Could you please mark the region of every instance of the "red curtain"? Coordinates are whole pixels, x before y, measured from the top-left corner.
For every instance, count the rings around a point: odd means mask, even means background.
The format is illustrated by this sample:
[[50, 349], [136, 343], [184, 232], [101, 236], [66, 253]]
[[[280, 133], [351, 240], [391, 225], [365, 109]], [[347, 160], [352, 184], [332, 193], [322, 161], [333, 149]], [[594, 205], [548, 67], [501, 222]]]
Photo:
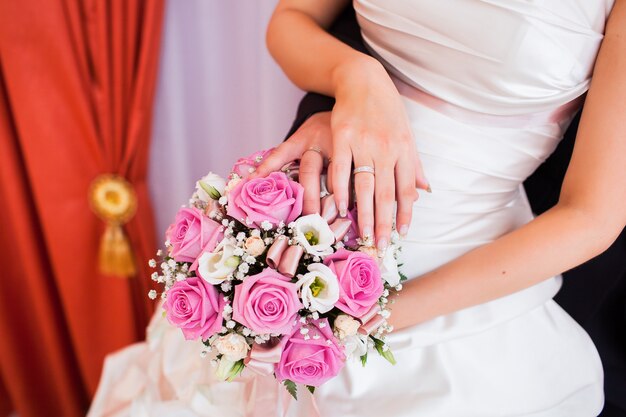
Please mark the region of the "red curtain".
[[[150, 282], [146, 261], [154, 252], [156, 240], [146, 180], [152, 104], [154, 93], [164, 0], [0, 0], [0, 299], [0, 412], [11, 405], [21, 417], [62, 416], [84, 416], [98, 381], [104, 355], [142, 338], [153, 307], [147, 298]], [[137, 264], [137, 276], [126, 278], [103, 276], [97, 269], [98, 249], [104, 225], [89, 208], [88, 187], [96, 176], [107, 173], [122, 175], [135, 187], [138, 203], [136, 215], [125, 227]]]

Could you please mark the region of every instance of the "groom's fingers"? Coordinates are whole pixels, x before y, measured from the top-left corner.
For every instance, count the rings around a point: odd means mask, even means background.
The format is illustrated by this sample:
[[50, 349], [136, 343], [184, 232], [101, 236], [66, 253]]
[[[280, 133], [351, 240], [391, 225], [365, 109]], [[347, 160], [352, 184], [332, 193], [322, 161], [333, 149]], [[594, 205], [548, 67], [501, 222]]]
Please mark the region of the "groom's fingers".
[[312, 150], [308, 150], [302, 155], [299, 170], [299, 181], [304, 189], [303, 214], [306, 215], [320, 212], [320, 179], [323, 168], [323, 159], [321, 154]]
[[298, 132], [295, 132], [289, 139], [273, 150], [257, 168], [251, 177], [262, 177], [267, 175], [272, 172], [280, 170], [283, 166], [289, 162], [299, 159], [302, 154], [305, 143], [300, 136]]

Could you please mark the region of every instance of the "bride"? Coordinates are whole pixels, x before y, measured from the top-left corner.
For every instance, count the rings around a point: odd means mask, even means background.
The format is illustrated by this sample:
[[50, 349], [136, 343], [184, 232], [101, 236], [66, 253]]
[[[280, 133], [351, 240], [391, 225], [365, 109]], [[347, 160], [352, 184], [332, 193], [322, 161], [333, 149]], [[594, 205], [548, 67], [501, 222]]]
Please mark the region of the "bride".
[[[603, 406], [602, 367], [589, 336], [552, 300], [561, 283], [560, 273], [599, 254], [612, 243], [626, 223], [626, 174], [626, 118], [626, 0], [572, 1], [472, 0], [354, 0], [354, 5], [365, 42], [374, 58], [353, 50], [325, 32], [348, 0], [281, 0], [268, 28], [268, 45], [276, 60], [298, 87], [336, 97], [330, 121], [332, 141], [317, 135], [284, 143], [260, 169], [261, 173], [301, 155], [320, 167], [323, 156], [330, 159], [330, 184], [341, 212], [347, 208], [352, 164], [359, 169], [354, 178], [361, 235], [374, 238], [380, 253], [386, 250], [397, 200], [395, 222], [403, 238], [403, 270], [410, 278], [394, 305], [391, 321], [395, 328], [388, 339], [398, 363], [395, 367], [371, 354], [366, 367], [349, 362], [339, 376], [317, 390], [314, 396], [289, 404], [288, 416], [382, 416], [409, 417], [596, 416]], [[147, 344], [132, 347], [109, 358], [91, 415], [146, 415], [233, 416], [253, 412], [261, 416], [277, 415], [281, 412], [268, 394], [272, 382], [217, 383], [211, 379], [207, 364], [193, 355], [196, 349], [156, 317]], [[574, 152], [557, 206], [534, 219], [521, 184], [555, 148], [589, 89]], [[431, 190], [416, 198], [416, 188]]]

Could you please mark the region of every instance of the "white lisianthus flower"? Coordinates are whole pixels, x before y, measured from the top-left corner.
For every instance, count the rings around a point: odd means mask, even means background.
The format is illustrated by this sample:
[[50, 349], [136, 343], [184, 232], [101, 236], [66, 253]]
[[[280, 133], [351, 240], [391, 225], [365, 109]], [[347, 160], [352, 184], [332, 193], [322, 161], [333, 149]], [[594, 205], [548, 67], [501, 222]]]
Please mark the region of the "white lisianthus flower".
[[205, 202], [209, 202], [211, 200], [217, 200], [224, 194], [226, 186], [226, 180], [216, 174], [211, 172], [196, 182], [196, 192], [199, 199]]
[[316, 256], [325, 256], [333, 253], [332, 245], [335, 243], [335, 236], [326, 221], [318, 214], [311, 214], [298, 218], [294, 223], [293, 232], [295, 240], [305, 249], [306, 253]]
[[389, 248], [386, 252], [385, 255], [381, 261], [379, 267], [381, 272], [381, 276], [389, 285], [393, 287], [397, 286], [400, 282], [401, 277], [398, 270], [398, 266], [397, 261], [395, 257], [393, 248]]
[[342, 339], [356, 335], [361, 324], [361, 323], [352, 317], [348, 315], [344, 314], [339, 314], [335, 320], [334, 325], [334, 329], [336, 334], [339, 339]]
[[228, 243], [218, 245], [214, 252], [211, 253], [207, 252], [201, 255], [198, 261], [198, 266], [197, 271], [199, 276], [206, 281], [213, 285], [217, 285], [222, 283], [228, 275], [232, 274], [237, 268], [241, 261], [240, 257], [235, 255], [235, 246]]
[[299, 275], [299, 280], [297, 284], [300, 288], [301, 298], [304, 305], [308, 309], [322, 313], [328, 312], [332, 309], [339, 298], [339, 286], [337, 277], [326, 265], [319, 263], [313, 263], [308, 266], [309, 272], [303, 275]]
[[358, 359], [367, 353], [367, 336], [360, 334], [356, 334], [346, 338], [342, 341], [345, 347], [345, 354], [347, 359]]

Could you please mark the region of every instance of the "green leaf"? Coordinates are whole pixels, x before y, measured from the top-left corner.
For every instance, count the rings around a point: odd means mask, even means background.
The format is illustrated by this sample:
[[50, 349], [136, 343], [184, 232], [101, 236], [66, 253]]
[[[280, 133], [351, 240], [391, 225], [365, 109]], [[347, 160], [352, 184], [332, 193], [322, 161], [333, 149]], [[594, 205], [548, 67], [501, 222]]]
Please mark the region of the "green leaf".
[[286, 379], [283, 383], [285, 386], [287, 390], [292, 396], [293, 398], [297, 400], [297, 387], [295, 383], [293, 381]]
[[314, 395], [315, 389], [316, 387], [307, 385], [306, 387], [312, 395], [313, 393]]
[[384, 350], [385, 343], [383, 341], [372, 336], [370, 336], [373, 341], [374, 341], [375, 347], [375, 348], [380, 355], [393, 365], [395, 365], [396, 361], [394, 356], [390, 349]]
[[367, 351], [364, 355], [360, 356], [361, 362], [363, 367], [365, 367], [365, 366], [367, 362]]
[[407, 276], [400, 271], [398, 271], [398, 273], [400, 277], [400, 281], [401, 283], [407, 280], [408, 278]]
[[199, 184], [202, 189], [208, 194], [210, 198], [214, 200], [218, 200], [221, 196], [220, 192], [214, 187], [199, 180]]
[[231, 382], [239, 375], [240, 375], [245, 367], [243, 358], [240, 360], [234, 363], [232, 367], [228, 373], [226, 379], [227, 381]]

